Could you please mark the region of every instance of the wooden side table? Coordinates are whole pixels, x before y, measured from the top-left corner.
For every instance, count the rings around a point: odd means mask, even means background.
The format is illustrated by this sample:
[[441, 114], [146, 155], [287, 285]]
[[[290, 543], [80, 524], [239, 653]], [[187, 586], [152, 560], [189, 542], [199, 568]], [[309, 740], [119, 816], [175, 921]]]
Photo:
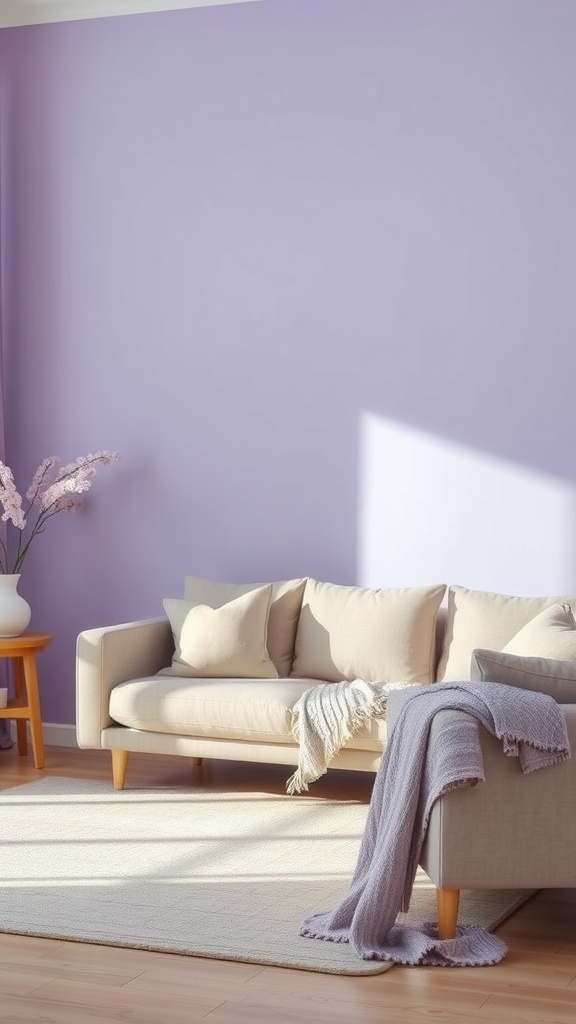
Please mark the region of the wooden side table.
[[31, 741], [35, 767], [39, 769], [44, 767], [44, 751], [41, 715], [36, 666], [36, 652], [42, 650], [52, 642], [51, 634], [29, 632], [16, 637], [0, 637], [0, 658], [11, 658], [13, 667], [14, 697], [8, 701], [8, 707], [0, 709], [0, 719], [12, 719], [16, 720], [18, 753], [22, 755], [27, 754], [27, 740], [26, 721], [30, 723]]

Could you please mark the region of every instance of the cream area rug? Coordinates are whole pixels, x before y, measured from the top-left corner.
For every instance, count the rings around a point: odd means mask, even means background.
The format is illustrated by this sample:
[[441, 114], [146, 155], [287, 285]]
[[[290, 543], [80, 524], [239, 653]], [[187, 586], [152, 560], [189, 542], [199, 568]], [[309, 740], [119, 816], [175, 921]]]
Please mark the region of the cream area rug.
[[[0, 931], [349, 975], [375, 974], [389, 969], [392, 964], [362, 960], [349, 945], [299, 937], [301, 920], [313, 912], [332, 909], [339, 902], [353, 873], [368, 809], [365, 803], [262, 793], [235, 793], [177, 788], [113, 790], [109, 783], [44, 776], [41, 780], [0, 792]], [[494, 928], [526, 900], [529, 892], [502, 891], [462, 894], [460, 921]], [[408, 920], [436, 920], [435, 889], [423, 873], [416, 880]]]

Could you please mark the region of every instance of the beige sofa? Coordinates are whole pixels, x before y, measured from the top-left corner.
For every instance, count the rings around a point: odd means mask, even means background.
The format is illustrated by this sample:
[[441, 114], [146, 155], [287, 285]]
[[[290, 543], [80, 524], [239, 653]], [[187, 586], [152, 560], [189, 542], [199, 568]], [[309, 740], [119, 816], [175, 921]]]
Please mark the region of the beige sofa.
[[[576, 663], [576, 626], [569, 607], [576, 597], [516, 597], [443, 585], [387, 589], [342, 586], [306, 578], [266, 584], [239, 585], [215, 582], [188, 576], [182, 598], [166, 599], [163, 617], [85, 630], [77, 640], [77, 739], [80, 747], [111, 750], [114, 788], [124, 787], [129, 751], [298, 765], [298, 746], [292, 734], [292, 709], [303, 693], [316, 683], [355, 679], [415, 683], [469, 679], [473, 651], [504, 652], [517, 672], [517, 686], [526, 673], [523, 659], [538, 657]], [[330, 762], [330, 768], [376, 771], [385, 746], [387, 722], [379, 717], [360, 729]]]
[[[165, 600], [166, 617], [83, 631], [77, 640], [77, 739], [81, 748], [102, 748], [111, 750], [114, 787], [123, 788], [128, 752], [135, 751], [298, 765], [298, 746], [292, 734], [292, 708], [304, 692], [318, 682], [357, 678], [427, 682], [435, 673], [437, 612], [445, 592], [445, 585], [388, 590], [338, 586], [305, 578], [262, 585], [234, 585], [186, 576], [183, 599]], [[386, 721], [376, 719], [358, 733], [335, 758], [330, 767], [375, 772], [386, 741]]]

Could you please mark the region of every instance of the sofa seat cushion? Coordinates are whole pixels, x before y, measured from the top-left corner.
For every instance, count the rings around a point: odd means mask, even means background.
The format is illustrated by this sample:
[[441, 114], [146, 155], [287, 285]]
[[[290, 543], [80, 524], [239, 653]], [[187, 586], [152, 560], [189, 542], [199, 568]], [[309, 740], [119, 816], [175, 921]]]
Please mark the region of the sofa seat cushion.
[[[129, 681], [115, 686], [110, 695], [109, 710], [111, 718], [119, 724], [139, 730], [191, 736], [237, 739], [259, 742], [295, 743], [291, 730], [292, 709], [302, 694], [319, 681], [306, 678], [266, 680], [262, 679], [186, 678], [153, 676]], [[378, 718], [368, 723], [345, 745], [354, 749], [381, 751], [386, 737], [386, 722]]]

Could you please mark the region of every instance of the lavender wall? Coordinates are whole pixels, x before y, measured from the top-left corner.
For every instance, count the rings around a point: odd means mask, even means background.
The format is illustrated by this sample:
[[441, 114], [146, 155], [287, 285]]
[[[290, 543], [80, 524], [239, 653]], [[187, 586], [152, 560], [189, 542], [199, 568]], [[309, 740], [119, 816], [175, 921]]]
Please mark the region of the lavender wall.
[[[0, 33], [4, 328], [6, 345], [8, 457], [23, 488], [42, 457], [58, 453], [65, 461], [105, 446], [120, 449], [123, 461], [100, 472], [83, 513], [54, 520], [29, 557], [20, 587], [33, 606], [32, 626], [54, 632], [54, 645], [42, 657], [44, 720], [74, 722], [74, 636], [85, 627], [161, 613], [161, 597], [180, 594], [184, 572], [232, 580], [275, 578], [304, 574], [346, 583], [358, 580], [359, 423], [366, 413], [575, 484], [575, 167], [576, 6], [566, 0], [267, 0], [260, 3], [5, 30]], [[413, 558], [413, 525], [387, 544]], [[463, 564], [458, 582], [474, 585]]]

